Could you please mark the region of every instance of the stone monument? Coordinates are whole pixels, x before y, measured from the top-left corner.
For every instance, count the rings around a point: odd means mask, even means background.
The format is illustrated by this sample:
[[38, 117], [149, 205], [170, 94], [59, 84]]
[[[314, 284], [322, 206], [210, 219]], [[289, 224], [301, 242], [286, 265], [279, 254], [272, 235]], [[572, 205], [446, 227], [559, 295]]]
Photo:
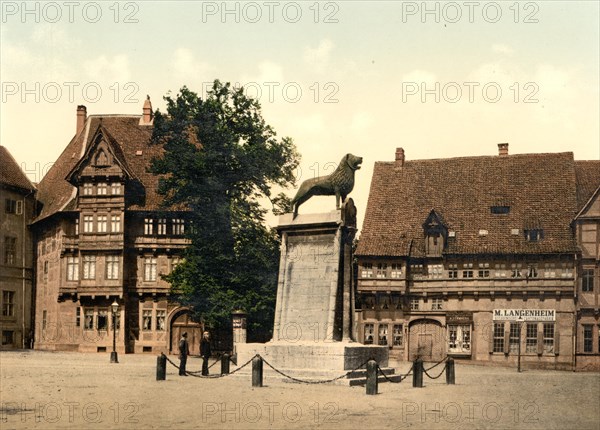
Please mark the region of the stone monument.
[[[238, 364], [243, 364], [257, 353], [278, 369], [302, 379], [321, 379], [338, 376], [361, 365], [372, 357], [383, 367], [388, 365], [388, 348], [384, 346], [363, 345], [355, 341], [354, 287], [352, 265], [352, 244], [356, 231], [357, 210], [352, 199], [347, 199], [337, 210], [314, 214], [286, 214], [279, 217], [279, 223], [276, 228], [281, 237], [281, 251], [273, 339], [265, 344], [237, 344]], [[318, 180], [331, 178], [335, 173], [327, 177], [310, 180], [313, 187], [318, 186]], [[344, 199], [351, 189], [342, 191]], [[307, 189], [304, 182], [299, 190]], [[363, 161], [360, 157], [350, 156], [357, 160]], [[332, 189], [332, 195], [339, 191]], [[349, 153], [341, 163], [348, 159]]]

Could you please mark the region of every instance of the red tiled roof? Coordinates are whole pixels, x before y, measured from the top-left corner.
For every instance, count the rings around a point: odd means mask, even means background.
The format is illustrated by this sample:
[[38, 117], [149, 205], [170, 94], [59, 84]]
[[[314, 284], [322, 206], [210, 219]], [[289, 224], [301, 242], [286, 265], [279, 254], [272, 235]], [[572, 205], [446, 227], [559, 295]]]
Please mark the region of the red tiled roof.
[[577, 204], [578, 210], [581, 210], [600, 186], [600, 161], [596, 160], [589, 161], [575, 161], [576, 182], [577, 188]]
[[147, 171], [153, 158], [161, 155], [163, 150], [161, 146], [150, 144], [150, 140], [152, 133], [152, 127], [139, 125], [141, 115], [92, 115], [87, 118], [86, 123], [81, 133], [74, 137], [39, 184], [38, 198], [43, 204], [43, 209], [37, 220], [45, 218], [59, 211], [66, 210], [71, 210], [75, 208], [76, 188], [65, 179], [85, 154], [88, 146], [92, 144], [95, 133], [99, 129], [105, 132], [112, 145], [117, 144], [121, 152], [116, 155], [126, 163], [126, 167], [141, 183], [144, 188], [145, 196], [143, 203], [136, 202], [126, 207], [127, 210], [165, 210], [161, 205], [163, 197], [158, 194], [158, 177]]
[[[425, 252], [423, 224], [432, 209], [442, 216], [448, 230], [455, 232], [455, 238], [449, 238], [445, 254], [535, 254], [576, 252], [578, 248], [569, 225], [577, 212], [577, 202], [575, 190], [575, 164], [571, 153], [473, 157], [406, 161], [403, 167], [397, 167], [394, 162], [376, 162], [364, 222], [356, 254], [363, 256], [408, 256], [423, 256]], [[531, 243], [525, 239], [523, 229], [536, 226], [544, 230], [544, 239]], [[509, 214], [492, 214], [490, 206], [510, 206]], [[511, 235], [511, 229], [519, 229], [519, 235]], [[484, 236], [479, 235], [480, 230], [487, 230], [488, 234]]]
[[13, 158], [8, 149], [3, 146], [0, 146], [0, 184], [7, 185], [29, 191], [35, 190], [35, 186], [31, 183], [14, 158]]

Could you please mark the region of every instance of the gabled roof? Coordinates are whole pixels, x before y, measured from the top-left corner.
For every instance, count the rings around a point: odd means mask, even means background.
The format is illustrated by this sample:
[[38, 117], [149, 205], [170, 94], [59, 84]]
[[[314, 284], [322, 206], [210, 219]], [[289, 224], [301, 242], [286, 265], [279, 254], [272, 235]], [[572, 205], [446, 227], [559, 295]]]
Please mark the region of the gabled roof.
[[578, 215], [582, 212], [589, 203], [593, 196], [600, 194], [600, 161], [596, 160], [591, 160], [589, 161], [575, 161], [577, 205], [578, 211]]
[[4, 185], [21, 189], [27, 191], [32, 191], [36, 189], [34, 185], [29, 180], [16, 161], [5, 146], [0, 146], [0, 185]]
[[[410, 250], [412, 256], [423, 256], [425, 248], [423, 224], [433, 207], [442, 216], [445, 226], [455, 234], [449, 238], [445, 254], [533, 254], [577, 252], [578, 247], [569, 225], [577, 211], [577, 201], [575, 193], [575, 164], [571, 153], [472, 157], [407, 161], [400, 167], [393, 162], [376, 162], [364, 222], [356, 254], [362, 256], [406, 256]], [[544, 230], [544, 239], [533, 243], [526, 240], [523, 230], [533, 225]], [[508, 214], [493, 214], [491, 206], [510, 206]], [[519, 229], [519, 235], [513, 235], [511, 229]]]
[[94, 139], [97, 135], [96, 131], [101, 131], [110, 140], [110, 144], [133, 177], [139, 181], [144, 191], [143, 201], [137, 200], [126, 204], [126, 210], [165, 210], [161, 205], [163, 197], [158, 194], [158, 185], [159, 177], [152, 174], [147, 171], [152, 159], [161, 155], [163, 151], [161, 145], [155, 145], [150, 143], [153, 128], [146, 125], [140, 125], [140, 115], [90, 115], [87, 119], [82, 131], [74, 137], [39, 184], [38, 199], [43, 203], [43, 209], [37, 220], [43, 219], [63, 210], [71, 210], [75, 208], [76, 188], [66, 180], [69, 174], [86, 155], [90, 146], [94, 143]]

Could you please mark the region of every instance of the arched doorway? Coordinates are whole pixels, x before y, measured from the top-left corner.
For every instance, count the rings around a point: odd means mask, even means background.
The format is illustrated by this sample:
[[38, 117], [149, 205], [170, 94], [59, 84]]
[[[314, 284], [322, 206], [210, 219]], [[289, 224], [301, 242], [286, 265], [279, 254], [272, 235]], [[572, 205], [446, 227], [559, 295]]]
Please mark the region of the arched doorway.
[[187, 337], [189, 346], [190, 354], [195, 355], [199, 355], [199, 349], [203, 328], [201, 324], [192, 320], [190, 311], [186, 309], [182, 309], [174, 314], [173, 318], [171, 320], [170, 331], [171, 335], [170, 340], [170, 353], [179, 353], [178, 348], [179, 340], [183, 332], [187, 332], [189, 337]]
[[418, 357], [425, 361], [439, 361], [444, 357], [445, 347], [445, 340], [444, 329], [439, 321], [428, 319], [419, 319], [410, 323], [409, 330], [409, 360], [413, 361]]

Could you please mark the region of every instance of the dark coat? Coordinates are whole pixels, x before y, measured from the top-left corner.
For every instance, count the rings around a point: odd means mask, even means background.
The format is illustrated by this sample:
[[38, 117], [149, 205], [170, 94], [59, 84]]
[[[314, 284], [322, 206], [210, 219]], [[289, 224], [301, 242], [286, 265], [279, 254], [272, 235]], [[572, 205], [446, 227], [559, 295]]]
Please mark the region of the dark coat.
[[189, 347], [187, 339], [182, 337], [179, 342], [179, 358], [186, 358], [189, 354]]
[[200, 355], [203, 357], [210, 357], [211, 353], [211, 348], [210, 341], [204, 338], [201, 340], [200, 349]]

